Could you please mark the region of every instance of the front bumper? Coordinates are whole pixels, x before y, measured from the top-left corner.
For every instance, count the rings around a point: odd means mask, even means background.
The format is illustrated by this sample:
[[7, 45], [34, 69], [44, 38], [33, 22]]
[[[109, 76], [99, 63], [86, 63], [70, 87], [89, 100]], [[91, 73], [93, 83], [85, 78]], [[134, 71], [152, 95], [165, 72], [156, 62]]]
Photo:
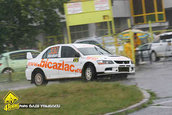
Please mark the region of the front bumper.
[[31, 80], [31, 76], [32, 72], [30, 68], [29, 70], [28, 67], [25, 71], [25, 75], [27, 80], [30, 81]]
[[109, 74], [123, 74], [121, 73], [130, 74], [135, 74], [135, 68], [134, 64], [129, 64], [125, 65], [127, 64], [123, 65], [112, 65], [108, 64], [110, 65], [103, 65], [105, 66], [101, 65], [102, 66], [98, 68], [97, 71], [98, 73]]

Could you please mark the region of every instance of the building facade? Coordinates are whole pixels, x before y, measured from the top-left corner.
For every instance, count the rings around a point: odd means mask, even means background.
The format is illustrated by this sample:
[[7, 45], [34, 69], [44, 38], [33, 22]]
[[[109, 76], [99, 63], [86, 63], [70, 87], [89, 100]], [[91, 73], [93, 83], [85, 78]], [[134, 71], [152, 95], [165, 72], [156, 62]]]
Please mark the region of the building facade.
[[[144, 30], [149, 30], [149, 23], [147, 22], [151, 21], [151, 23], [153, 30], [160, 30], [170, 28], [172, 27], [172, 0], [112, 0], [113, 18], [114, 16], [115, 28], [117, 33], [121, 32], [127, 29], [128, 29], [128, 24], [127, 20], [130, 19], [131, 19], [132, 28]], [[76, 41], [74, 40], [84, 38], [96, 36], [98, 37], [109, 34], [108, 33], [108, 29], [106, 21], [101, 23], [92, 24], [82, 25], [70, 27], [72, 41]]]
[[[144, 30], [148, 30], [149, 25], [148, 22], [150, 20], [152, 24], [153, 30], [158, 30], [162, 29], [171, 28], [172, 24], [172, 0], [113, 0], [113, 9], [114, 17], [117, 27], [119, 26], [120, 28], [119, 32], [120, 31], [128, 27], [124, 26], [127, 25], [127, 20], [129, 17], [132, 21], [132, 27]], [[118, 31], [118, 28], [117, 29]]]

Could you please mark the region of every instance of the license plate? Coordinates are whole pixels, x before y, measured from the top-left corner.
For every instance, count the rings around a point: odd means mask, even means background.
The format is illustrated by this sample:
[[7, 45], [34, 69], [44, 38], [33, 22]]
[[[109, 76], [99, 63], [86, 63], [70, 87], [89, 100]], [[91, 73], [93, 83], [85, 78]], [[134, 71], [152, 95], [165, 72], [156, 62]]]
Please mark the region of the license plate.
[[119, 68], [119, 72], [129, 72], [129, 67], [119, 67], [118, 70]]

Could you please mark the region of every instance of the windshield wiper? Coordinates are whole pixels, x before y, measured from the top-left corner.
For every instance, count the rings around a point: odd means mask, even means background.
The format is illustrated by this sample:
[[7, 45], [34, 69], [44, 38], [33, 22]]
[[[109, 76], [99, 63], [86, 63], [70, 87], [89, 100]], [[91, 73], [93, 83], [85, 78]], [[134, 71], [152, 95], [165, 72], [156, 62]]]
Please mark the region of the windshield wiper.
[[100, 51], [95, 47], [95, 48], [100, 54], [104, 54]]

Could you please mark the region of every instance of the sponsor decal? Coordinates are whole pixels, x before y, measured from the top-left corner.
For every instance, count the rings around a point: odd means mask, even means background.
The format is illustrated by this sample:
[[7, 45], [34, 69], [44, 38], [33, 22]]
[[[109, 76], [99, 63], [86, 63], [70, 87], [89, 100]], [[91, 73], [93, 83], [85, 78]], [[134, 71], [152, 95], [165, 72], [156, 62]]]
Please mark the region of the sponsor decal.
[[47, 59], [47, 60], [42, 59], [40, 63], [39, 64], [34, 62], [30, 62], [29, 61], [28, 66], [34, 66], [38, 67], [51, 69], [56, 70], [67, 71], [81, 73], [81, 69], [77, 68], [79, 69], [75, 68], [75, 67], [72, 63], [70, 66], [69, 64], [65, 64], [64, 61], [62, 63], [52, 62]]
[[47, 57], [50, 58], [58, 57], [59, 47], [58, 45], [57, 47], [53, 47], [49, 50], [51, 51], [49, 52]]
[[73, 62], [79, 62], [79, 58], [75, 58], [74, 57]]
[[111, 9], [109, 7], [109, 0], [94, 0], [95, 8], [96, 11], [107, 10]]
[[67, 8], [68, 14], [73, 14], [82, 13], [82, 3], [80, 2], [76, 2], [78, 3], [69, 3], [67, 4]]
[[99, 58], [95, 57], [87, 57], [86, 60], [91, 60], [95, 61]]

